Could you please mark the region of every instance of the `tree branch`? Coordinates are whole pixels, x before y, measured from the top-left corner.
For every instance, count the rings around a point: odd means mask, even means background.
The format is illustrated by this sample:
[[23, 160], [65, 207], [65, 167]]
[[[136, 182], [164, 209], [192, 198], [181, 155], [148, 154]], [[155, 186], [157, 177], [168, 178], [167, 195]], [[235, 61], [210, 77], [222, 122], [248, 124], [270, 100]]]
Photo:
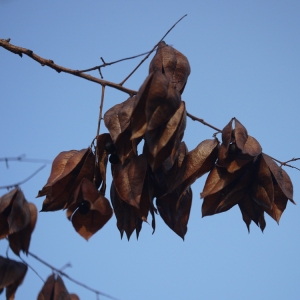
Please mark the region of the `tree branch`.
[[147, 54], [151, 51], [146, 52], [138, 55], [137, 55], [126, 58], [120, 59], [112, 62], [106, 63], [102, 57], [100, 59], [102, 60], [103, 64], [87, 69], [77, 71], [79, 72], [87, 72], [95, 70], [98, 70], [102, 79], [103, 79], [103, 77], [101, 73], [101, 68], [115, 64], [123, 61], [133, 59]]
[[204, 120], [197, 117], [187, 112], [187, 116], [193, 120], [193, 121], [197, 121], [217, 131], [217, 133], [215, 135], [218, 133], [220, 133], [223, 131], [218, 128], [204, 121]]
[[55, 64], [53, 60], [47, 59], [41, 57], [36, 54], [31, 50], [13, 45], [8, 42], [10, 40], [0, 39], [0, 46], [13, 53], [17, 54], [22, 57], [23, 53], [34, 60], [38, 62], [43, 66], [47, 66], [55, 70], [59, 73], [62, 72], [74, 75], [99, 84], [103, 86], [108, 86], [129, 94], [131, 96], [136, 94], [137, 92], [124, 87], [118, 84], [97, 78], [87, 74], [81, 73], [80, 71], [66, 68], [62, 66]]
[[296, 169], [300, 171], [300, 169], [296, 167], [289, 164], [287, 163], [295, 161], [300, 160], [300, 158], [294, 158], [289, 160], [285, 162], [282, 162], [277, 159], [270, 156], [272, 159], [280, 164], [280, 167], [285, 166]]
[[24, 153], [22, 155], [15, 157], [8, 157], [0, 158], [0, 161], [5, 161], [7, 169], [8, 168], [9, 168], [8, 162], [11, 161], [27, 162], [34, 163], [40, 163], [49, 164], [53, 162], [51, 160], [41, 159], [36, 159], [26, 158]]
[[51, 265], [34, 254], [28, 251], [28, 254], [40, 262], [53, 270], [61, 275], [65, 277], [76, 284], [81, 286], [84, 288], [93, 292], [98, 296], [99, 295], [109, 298], [109, 299], [118, 300], [118, 299], [114, 297], [100, 291], [94, 289], [74, 279], [67, 274], [61, 270], [56, 268]]
[[43, 165], [30, 175], [30, 176], [23, 180], [17, 183], [9, 185], [4, 186], [0, 186], [0, 189], [9, 189], [14, 187], [19, 186], [24, 183], [28, 181], [33, 177], [45, 167], [47, 166], [45, 164]]

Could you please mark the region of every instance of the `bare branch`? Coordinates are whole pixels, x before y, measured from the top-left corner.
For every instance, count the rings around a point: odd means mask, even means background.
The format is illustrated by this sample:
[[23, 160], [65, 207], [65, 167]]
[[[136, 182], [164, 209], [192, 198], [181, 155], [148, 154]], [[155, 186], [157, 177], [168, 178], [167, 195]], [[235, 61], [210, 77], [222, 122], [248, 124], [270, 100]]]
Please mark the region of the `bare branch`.
[[40, 163], [49, 164], [53, 162], [50, 160], [42, 159], [26, 158], [25, 155], [26, 154], [22, 154], [16, 157], [8, 157], [0, 158], [0, 161], [5, 161], [7, 169], [8, 168], [9, 168], [8, 162], [11, 161], [27, 162], [34, 163]]
[[55, 70], [59, 73], [62, 72], [74, 75], [85, 79], [99, 84], [103, 86], [108, 86], [129, 94], [131, 96], [136, 94], [136, 91], [126, 88], [118, 84], [97, 78], [87, 74], [81, 73], [80, 71], [66, 68], [62, 66], [55, 64], [53, 60], [43, 58], [37, 55], [31, 50], [13, 45], [8, 42], [8, 40], [2, 39], [0, 39], [0, 46], [13, 53], [17, 54], [22, 57], [23, 53], [24, 54], [28, 56], [34, 60], [38, 62], [43, 66], [47, 66]]
[[115, 64], [123, 61], [133, 59], [147, 54], [151, 51], [149, 51], [138, 55], [137, 55], [126, 58], [120, 59], [112, 62], [106, 63], [102, 57], [100, 59], [102, 60], [103, 64], [98, 66], [93, 67], [88, 69], [82, 70], [77, 71], [79, 72], [87, 72], [95, 70], [98, 70], [100, 73], [102, 79], [103, 77], [101, 73], [101, 68]]
[[132, 75], [141, 65], [153, 52], [157, 47], [160, 42], [163, 41], [163, 40], [168, 34], [182, 19], [188, 15], [186, 14], [178, 20], [167, 32], [160, 40], [152, 49], [147, 55], [137, 66], [121, 83], [120, 82], [121, 87]]
[[100, 291], [94, 289], [74, 279], [64, 272], [63, 271], [56, 268], [51, 265], [34, 254], [30, 252], [28, 252], [28, 254], [43, 264], [60, 274], [60, 275], [65, 277], [76, 284], [81, 286], [84, 288], [93, 292], [98, 296], [99, 295], [109, 298], [109, 299], [118, 300], [118, 299], [114, 297]]
[[289, 160], [285, 162], [282, 162], [277, 159], [274, 158], [270, 156], [272, 159], [280, 164], [280, 167], [284, 166], [296, 169], [300, 171], [300, 168], [298, 168], [287, 163], [295, 161], [300, 160], [300, 158], [294, 158]]
[[218, 128], [204, 121], [204, 120], [197, 117], [187, 112], [187, 116], [193, 120], [193, 121], [197, 121], [217, 131], [217, 133], [221, 133], [223, 131]]
[[30, 175], [30, 176], [23, 180], [17, 183], [9, 185], [4, 186], [0, 186], [0, 189], [8, 189], [13, 188], [19, 186], [24, 183], [28, 181], [44, 168], [46, 167], [46, 164], [43, 165]]

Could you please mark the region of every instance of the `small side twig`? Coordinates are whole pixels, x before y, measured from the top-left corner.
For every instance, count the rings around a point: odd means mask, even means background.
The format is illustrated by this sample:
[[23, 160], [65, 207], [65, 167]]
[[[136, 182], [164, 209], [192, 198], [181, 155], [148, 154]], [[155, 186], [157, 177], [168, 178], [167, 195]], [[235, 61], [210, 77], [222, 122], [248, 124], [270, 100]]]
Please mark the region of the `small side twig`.
[[300, 158], [293, 158], [285, 162], [282, 162], [275, 158], [270, 156], [272, 159], [280, 164], [280, 167], [284, 166], [296, 169], [300, 171], [300, 168], [298, 168], [287, 163], [295, 161], [300, 160]]
[[80, 73], [83, 72], [90, 72], [88, 71], [98, 70], [102, 79], [103, 79], [103, 77], [101, 72], [101, 68], [108, 66], [124, 61], [137, 58], [138, 57], [148, 54], [151, 51], [149, 51], [147, 52], [133, 56], [117, 60], [112, 62], [106, 63], [102, 57], [100, 58], [103, 63], [104, 64], [90, 68], [82, 70], [81, 70], [76, 71]]
[[64, 272], [63, 271], [56, 268], [50, 264], [40, 258], [36, 255], [30, 252], [28, 252], [28, 254], [46, 266], [50, 268], [54, 271], [65, 277], [76, 284], [83, 287], [84, 288], [93, 292], [97, 295], [97, 298], [100, 295], [114, 300], [118, 300], [118, 299], [114, 297], [100, 291], [94, 289], [74, 279]]
[[28, 181], [44, 168], [46, 167], [46, 164], [44, 164], [29, 176], [23, 180], [14, 184], [4, 186], [0, 186], [0, 189], [8, 189], [13, 188], [19, 186]]
[[157, 47], [160, 42], [163, 41], [163, 40], [169, 33], [183, 18], [187, 16], [187, 14], [186, 14], [178, 20], [166, 33], [154, 47], [149, 52], [137, 66], [119, 85], [122, 86], [133, 74], [142, 64], [153, 52]]

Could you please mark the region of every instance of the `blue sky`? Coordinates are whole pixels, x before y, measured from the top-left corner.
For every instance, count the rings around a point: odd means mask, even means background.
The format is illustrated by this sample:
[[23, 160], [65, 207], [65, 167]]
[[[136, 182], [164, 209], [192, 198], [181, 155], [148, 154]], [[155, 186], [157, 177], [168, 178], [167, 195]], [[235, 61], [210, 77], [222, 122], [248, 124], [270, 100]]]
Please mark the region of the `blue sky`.
[[[11, 38], [11, 43], [33, 50], [37, 54], [71, 69], [83, 69], [99, 65], [101, 55], [107, 62], [149, 51], [181, 16], [188, 14], [164, 40], [188, 57], [192, 71], [182, 98], [186, 101], [187, 111], [222, 129], [235, 116], [261, 144], [264, 152], [283, 161], [300, 156], [299, 129], [300, 72], [300, 1], [67, 1], [0, 0], [0, 38]], [[157, 217], [157, 229], [153, 236], [151, 226], [144, 224], [138, 241], [132, 236], [130, 241], [120, 239], [115, 217], [87, 242], [77, 234], [63, 212], [40, 213], [29, 250], [58, 268], [71, 261], [73, 267], [65, 270], [70, 276], [90, 286], [123, 300], [140, 299], [294, 299], [300, 298], [300, 226], [299, 207], [289, 203], [279, 225], [266, 215], [267, 226], [263, 234], [253, 223], [249, 235], [237, 206], [225, 213], [201, 219], [201, 193], [205, 180], [205, 175], [192, 186], [194, 196], [187, 234], [184, 242]], [[28, 158], [53, 159], [61, 151], [86, 148], [96, 134], [101, 87], [94, 83], [41, 66], [27, 57], [20, 57], [0, 48], [0, 84], [1, 88], [0, 133], [1, 138], [0, 157], [13, 157], [24, 153]], [[7, 170], [4, 163], [0, 164], [0, 185], [12, 184], [29, 176], [40, 164], [11, 162]], [[51, 165], [47, 165], [39, 174], [21, 187], [27, 199], [41, 209], [43, 198], [35, 198], [49, 177]], [[214, 131], [189, 119], [184, 139], [190, 150], [203, 140], [211, 137]], [[17, 293], [16, 299], [35, 299], [43, 283], [30, 269]], [[121, 82], [141, 59], [103, 68], [104, 79], [115, 82]], [[150, 60], [147, 60], [124, 86], [137, 90], [146, 77]], [[126, 94], [107, 88], [104, 110], [127, 99]], [[95, 299], [94, 294], [64, 279], [67, 289], [78, 294], [81, 299]], [[299, 170], [286, 168], [294, 184], [294, 200], [299, 203]], [[29, 257], [27, 260], [45, 279], [52, 271]], [[5, 256], [7, 242], [3, 239], [0, 243], [0, 254]], [[17, 259], [10, 250], [10, 258]], [[7, 191], [1, 189], [0, 196]], [[102, 124], [101, 131], [107, 131]]]

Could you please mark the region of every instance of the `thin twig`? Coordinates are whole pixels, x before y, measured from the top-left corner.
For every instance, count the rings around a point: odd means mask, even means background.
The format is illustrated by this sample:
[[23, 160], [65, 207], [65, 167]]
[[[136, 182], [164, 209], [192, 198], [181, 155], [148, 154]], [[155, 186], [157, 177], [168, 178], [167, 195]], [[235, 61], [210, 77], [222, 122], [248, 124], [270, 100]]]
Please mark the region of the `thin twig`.
[[149, 51], [138, 55], [137, 55], [125, 58], [117, 60], [112, 62], [106, 63], [102, 57], [101, 58], [103, 64], [88, 69], [82, 70], [78, 70], [78, 72], [87, 72], [95, 70], [99, 70], [99, 72], [101, 68], [115, 64], [123, 61], [132, 59], [145, 55], [149, 53]]
[[53, 162], [50, 160], [42, 159], [26, 158], [24, 153], [22, 155], [15, 157], [10, 157], [0, 158], [0, 161], [5, 161], [7, 169], [9, 167], [8, 164], [9, 161], [29, 162], [32, 163], [40, 163], [49, 164]]
[[187, 112], [187, 116], [193, 120], [193, 121], [197, 121], [215, 130], [219, 133], [223, 131], [218, 128], [204, 121], [204, 120], [197, 117]]
[[4, 186], [0, 186], [0, 189], [8, 189], [19, 186], [24, 183], [28, 181], [44, 168], [46, 167], [46, 164], [43, 165], [30, 175], [30, 176], [23, 180], [17, 183], [9, 185]]
[[23, 263], [29, 267], [45, 284], [45, 281], [35, 269], [30, 265], [20, 256], [19, 257]]
[[[105, 90], [105, 86], [102, 86], [102, 90], [101, 97], [100, 107], [98, 121], [98, 125], [97, 129], [96, 140], [98, 137], [100, 132], [100, 128], [102, 117], [103, 108], [104, 102]], [[95, 164], [94, 177], [93, 182], [96, 183], [96, 170], [98, 162], [98, 160], [99, 159], [95, 159]], [[96, 151], [96, 157], [98, 158], [98, 141], [96, 141], [96, 148], [95, 153]]]
[[81, 286], [84, 288], [93, 292], [97, 295], [101, 295], [110, 299], [117, 300], [119, 300], [118, 299], [114, 297], [100, 291], [94, 289], [74, 279], [64, 272], [56, 268], [51, 265], [34, 254], [30, 252], [28, 252], [28, 254], [48, 267], [55, 271], [61, 275], [65, 277], [76, 284]]
[[178, 20], [167, 32], [160, 40], [152, 49], [147, 55], [127, 77], [118, 85], [122, 86], [132, 75], [141, 65], [152, 53], [157, 47], [160, 42], [163, 41], [163, 40], [169, 33], [183, 18], [187, 16], [187, 14], [186, 14]]
[[74, 75], [99, 84], [111, 87], [126, 93], [130, 95], [131, 96], [136, 94], [136, 91], [123, 87], [118, 84], [97, 78], [87, 74], [81, 73], [79, 71], [71, 69], [66, 68], [62, 66], [55, 64], [53, 60], [45, 59], [37, 55], [31, 50], [13, 45], [8, 42], [8, 40], [2, 39], [0, 39], [0, 46], [13, 53], [17, 54], [22, 57], [23, 53], [24, 54], [28, 56], [34, 60], [38, 62], [43, 66], [47, 66], [55, 70], [59, 73], [62, 72]]
[[289, 160], [285, 162], [282, 162], [277, 159], [270, 156], [270, 158], [279, 163], [280, 165], [280, 167], [285, 166], [296, 169], [300, 171], [300, 168], [298, 168], [287, 163], [295, 161], [300, 160], [300, 158], [294, 158]]

